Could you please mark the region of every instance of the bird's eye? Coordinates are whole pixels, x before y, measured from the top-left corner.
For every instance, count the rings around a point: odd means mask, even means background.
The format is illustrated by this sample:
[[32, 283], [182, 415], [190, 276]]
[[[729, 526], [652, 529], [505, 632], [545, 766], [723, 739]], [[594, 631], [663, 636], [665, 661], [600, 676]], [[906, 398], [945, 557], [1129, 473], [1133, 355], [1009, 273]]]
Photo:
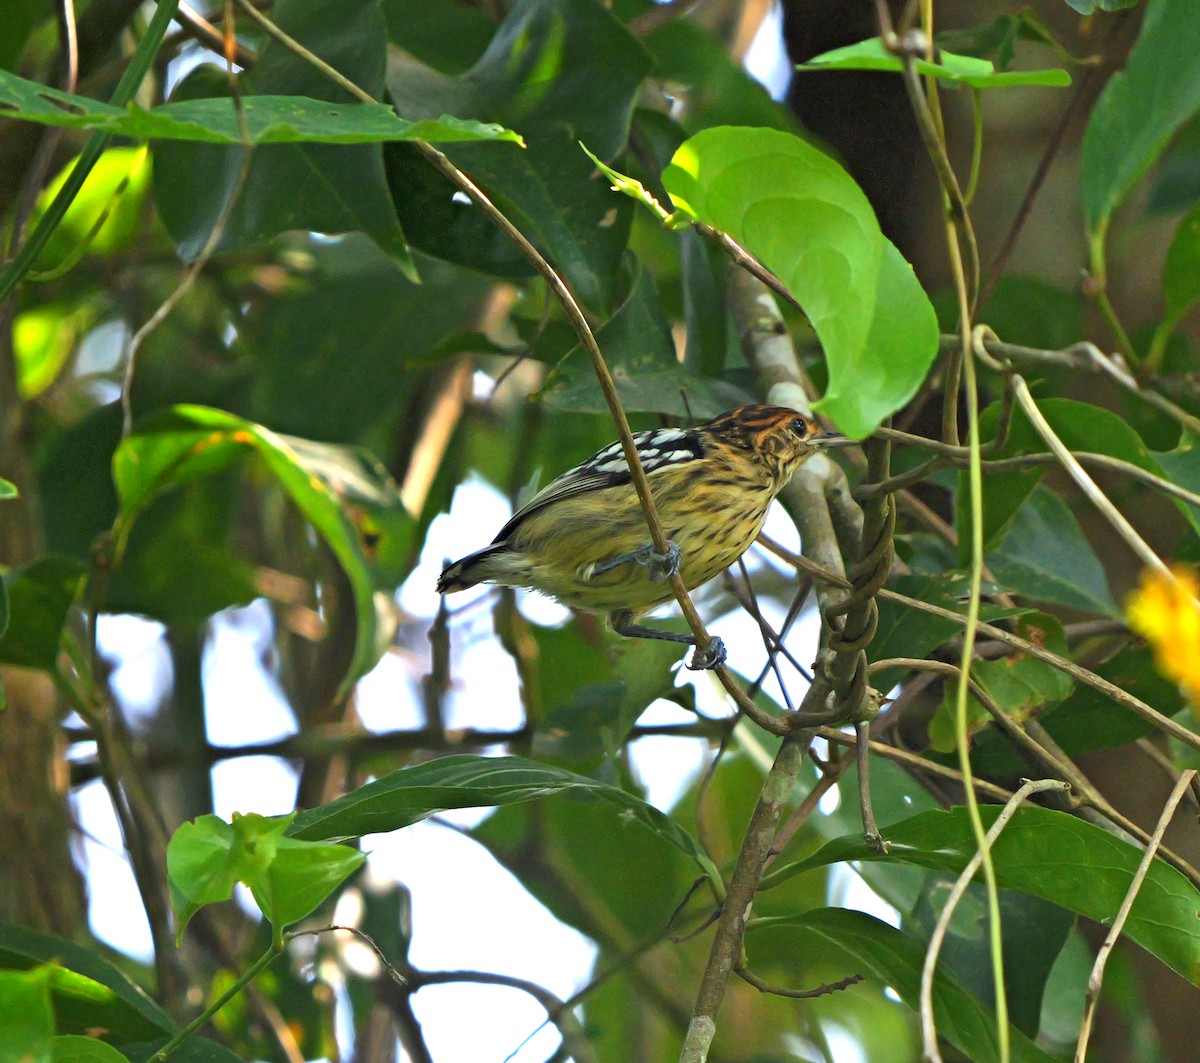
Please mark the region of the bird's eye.
[[789, 428], [803, 439], [808, 435], [808, 425], [804, 418], [800, 417], [796, 417], [790, 424]]

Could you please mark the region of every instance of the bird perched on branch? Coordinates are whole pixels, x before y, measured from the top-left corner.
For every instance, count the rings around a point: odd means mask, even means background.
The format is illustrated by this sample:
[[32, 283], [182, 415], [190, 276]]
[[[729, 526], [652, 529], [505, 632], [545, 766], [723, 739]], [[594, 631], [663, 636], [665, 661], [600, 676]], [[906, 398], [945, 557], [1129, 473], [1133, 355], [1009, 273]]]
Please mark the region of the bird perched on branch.
[[[490, 546], [445, 566], [436, 589], [445, 594], [483, 583], [536, 589], [575, 609], [607, 614], [612, 628], [623, 635], [696, 645], [696, 637], [644, 627], [636, 622], [641, 615], [674, 597], [669, 577], [678, 572], [689, 591], [699, 587], [734, 563], [758, 536], [769, 506], [797, 468], [819, 448], [851, 442], [790, 409], [762, 404], [737, 408], [691, 429], [663, 428], [637, 433], [633, 437], [669, 547], [661, 554], [653, 544], [620, 442], [613, 443], [551, 482], [502, 527]], [[707, 646], [698, 648], [690, 668], [714, 668], [726, 658], [722, 640], [713, 637]]]

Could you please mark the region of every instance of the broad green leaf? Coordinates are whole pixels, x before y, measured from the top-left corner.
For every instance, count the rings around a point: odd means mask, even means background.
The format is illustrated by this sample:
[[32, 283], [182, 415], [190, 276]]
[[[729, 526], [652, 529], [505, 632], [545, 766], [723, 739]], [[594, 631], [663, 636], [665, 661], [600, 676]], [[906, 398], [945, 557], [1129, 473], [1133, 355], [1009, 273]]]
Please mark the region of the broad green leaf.
[[48, 554], [21, 568], [8, 571], [3, 578], [8, 605], [9, 623], [0, 640], [0, 661], [49, 671], [55, 669], [63, 627], [67, 614], [77, 594], [84, 569], [82, 564], [73, 559]]
[[[443, 143], [482, 140], [502, 140], [520, 143], [519, 135], [500, 126], [449, 116], [414, 122], [399, 118], [390, 106], [380, 103], [329, 102], [300, 95], [262, 95], [243, 95], [243, 112], [250, 142], [255, 145], [309, 143], [346, 145], [418, 140]], [[70, 128], [94, 129], [134, 139], [173, 140], [228, 145], [245, 143], [234, 101], [228, 96], [194, 98], [165, 104], [146, 110], [132, 104], [125, 109], [24, 79], [0, 69], [0, 114], [7, 118]], [[107, 154], [140, 153], [142, 149], [111, 149]]]
[[[770, 939], [773, 952], [786, 951], [795, 957], [844, 955], [851, 968], [872, 975], [894, 990], [911, 1009], [919, 1009], [920, 983], [926, 945], [864, 912], [824, 907], [800, 915], [753, 920], [748, 929], [746, 946], [753, 970], [756, 947], [764, 939]], [[935, 974], [933, 996], [938, 1033], [976, 1063], [991, 1063], [1000, 1059], [995, 1041], [995, 1017], [993, 1009], [987, 1007], [941, 971]], [[1012, 1059], [1021, 1063], [1049, 1063], [1052, 1059], [1016, 1028], [1010, 1029]]]
[[1172, 139], [1155, 170], [1153, 182], [1147, 198], [1147, 213], [1174, 214], [1188, 211], [1200, 198], [1200, 118], [1193, 116]]
[[432, 354], [456, 323], [471, 319], [488, 294], [488, 281], [481, 275], [423, 257], [417, 260], [423, 283], [417, 284], [408, 279], [395, 261], [359, 233], [334, 242], [305, 242], [313, 267], [297, 275], [288, 289], [239, 322], [239, 350], [254, 359], [255, 371], [247, 393], [242, 414], [277, 431], [316, 440], [365, 446], [387, 454], [405, 428], [402, 421], [420, 389], [430, 386], [425, 374], [408, 372], [419, 363], [440, 361]]
[[[413, 270], [407, 246], [388, 193], [380, 145], [276, 144], [254, 148], [244, 182], [225, 224], [218, 251], [255, 246], [282, 232], [299, 229], [328, 233], [362, 231], [408, 270]], [[155, 197], [160, 216], [185, 259], [195, 259], [206, 244], [230, 197], [238, 190], [244, 150], [241, 146], [155, 140]], [[383, 94], [386, 40], [382, 15], [374, 0], [345, 0], [335, 6], [283, 0], [272, 8], [272, 20], [373, 97]], [[315, 68], [269, 37], [254, 67], [240, 78], [244, 97], [284, 94], [317, 97], [321, 108], [349, 106], [354, 99]], [[224, 70], [211, 65], [194, 68], [174, 89], [171, 102], [180, 106], [218, 98], [217, 108], [231, 92]]]
[[[936, 314], [910, 265], [891, 242], [885, 238], [875, 306], [865, 348], [858, 359], [834, 372], [835, 365], [831, 360], [829, 380], [825, 396], [814, 404], [814, 409], [826, 415], [839, 425], [870, 424], [872, 429], [884, 418], [907, 403], [919, 388], [937, 350], [939, 330]], [[847, 434], [858, 434], [846, 428]]]
[[[1096, 452], [1120, 459], [1161, 477], [1177, 481], [1195, 490], [1200, 484], [1188, 481], [1189, 474], [1200, 477], [1200, 459], [1196, 459], [1186, 437], [1180, 449], [1164, 454], [1152, 453], [1128, 421], [1109, 410], [1087, 403], [1065, 398], [1038, 398], [1038, 407], [1057, 436], [1074, 452]], [[984, 527], [985, 549], [992, 550], [1015, 515], [1050, 466], [984, 475]], [[1007, 457], [1027, 453], [1047, 453], [1049, 448], [1023, 415], [1018, 410], [1014, 415], [1007, 445], [997, 457]], [[965, 543], [967, 524], [965, 473], [960, 478], [957, 521]], [[1196, 529], [1200, 531], [1200, 512], [1175, 499], [1177, 507]], [[985, 438], [995, 429], [997, 406], [984, 411], [981, 421]]]
[[524, 678], [525, 688], [541, 707], [532, 750], [539, 760], [566, 760], [578, 766], [582, 762], [597, 762], [602, 754], [617, 756], [633, 724], [651, 702], [660, 697], [691, 705], [692, 687], [676, 688], [674, 666], [679, 660], [678, 649], [666, 643], [624, 639], [610, 645], [583, 638], [576, 624], [557, 629], [533, 628], [532, 633], [538, 645], [537, 667]]
[[181, 896], [198, 905], [221, 902], [230, 898], [238, 877], [233, 858], [235, 835], [232, 825], [214, 815], [207, 815], [182, 824], [171, 837], [167, 852], [167, 868], [173, 889]]
[[260, 908], [275, 928], [280, 929], [307, 916], [329, 897], [339, 885], [365, 862], [365, 855], [349, 846], [308, 842], [282, 836], [269, 863], [246, 880]]
[[363, 854], [345, 846], [303, 841], [283, 836], [296, 816], [264, 817], [254, 813], [235, 815], [231, 824], [209, 814], [181, 826], [172, 837], [167, 850], [168, 872], [174, 905], [182, 933], [188, 919], [201, 906], [230, 899], [236, 882], [247, 884], [277, 938], [285, 927], [309, 914], [366, 859]]
[[[923, 657], [962, 631], [963, 623], [925, 613], [898, 602], [880, 598], [878, 629], [867, 651], [873, 662], [895, 657]], [[889, 585], [898, 593], [966, 615], [967, 579], [962, 573], [949, 571], [933, 575], [913, 572], [899, 578]], [[901, 675], [898, 669], [889, 669], [872, 677], [873, 684], [883, 690], [890, 690], [900, 679]], [[980, 617], [986, 621], [1016, 615], [1021, 611], [1004, 610], [984, 604]]]
[[0, 20], [0, 69], [14, 69], [36, 26], [51, 13], [52, 7], [49, 0], [8, 0], [5, 9], [5, 17]]
[[[979, 89], [1027, 85], [1055, 87], [1069, 86], [1071, 82], [1068, 72], [1061, 69], [997, 72], [993, 64], [987, 60], [940, 50], [937, 63], [917, 59], [916, 68], [919, 75], [937, 78]], [[860, 70], [902, 72], [904, 65], [901, 58], [888, 52], [879, 37], [867, 40], [825, 53], [797, 66], [797, 71]]]
[[0, 476], [0, 501], [6, 500], [18, 497], [19, 492], [15, 485]]
[[1008, 525], [1003, 538], [986, 559], [989, 568], [1003, 587], [1033, 601], [1055, 604], [1084, 612], [1120, 616], [1121, 612], [1112, 597], [1103, 567], [1092, 549], [1071, 509], [1059, 495], [1039, 483]]
[[[62, 1033], [82, 1033], [99, 1028], [105, 1029], [112, 1039], [121, 1043], [158, 1036], [176, 1030], [175, 1023], [148, 995], [125, 974], [96, 951], [59, 937], [10, 924], [0, 923], [0, 969], [22, 970], [52, 961], [59, 966], [51, 987], [57, 1029]], [[75, 980], [68, 978], [73, 974], [79, 977]]]
[[1139, 35], [1122, 70], [1111, 77], [1092, 110], [1083, 139], [1081, 151], [1081, 182], [1085, 217], [1089, 233], [1095, 238], [1104, 231], [1112, 214], [1136, 182], [1158, 158], [1175, 132], [1200, 109], [1200, 25], [1193, 0], [1149, 0]]
[[386, 624], [379, 620], [387, 603], [375, 600], [398, 583], [397, 557], [407, 552], [413, 522], [401, 504], [394, 484], [358, 452], [279, 435], [223, 411], [197, 406], [180, 406], [152, 420], [120, 445], [113, 459], [113, 473], [119, 495], [118, 544], [123, 544], [148, 503], [160, 493], [222, 470], [236, 461], [252, 455], [324, 540], [345, 573], [353, 591], [357, 623], [353, 662], [340, 687], [343, 693], [377, 662], [391, 636]]
[[456, 808], [489, 807], [563, 794], [592, 795], [620, 809], [624, 820], [634, 820], [694, 860], [716, 882], [720, 875], [693, 838], [669, 817], [623, 789], [590, 778], [524, 758], [512, 756], [489, 758], [470, 755], [453, 755], [398, 770], [328, 804], [300, 813], [289, 833], [305, 840], [341, 840], [403, 828], [439, 811]]
[[[627, 412], [656, 412], [684, 418], [691, 414], [706, 419], [749, 400], [750, 396], [722, 381], [701, 377], [681, 365], [676, 356], [670, 325], [660, 305], [654, 279], [634, 259], [629, 293], [613, 315], [595, 332]], [[541, 394], [546, 404], [565, 411], [605, 414], [609, 411], [586, 352], [577, 344], [549, 376]]]
[[426, 65], [446, 74], [458, 75], [470, 68], [486, 51], [496, 27], [486, 10], [460, 3], [455, 0], [381, 0], [381, 8], [387, 24], [389, 40]]
[[[528, 148], [523, 153], [496, 145], [456, 145], [446, 153], [488, 193], [507, 216], [551, 259], [583, 302], [605, 317], [615, 301], [615, 277], [628, 237], [633, 205], [613, 198], [577, 145], [580, 140], [609, 162], [625, 149], [634, 104], [652, 64], [644, 46], [605, 7], [590, 0], [520, 0], [512, 5], [482, 57], [464, 74], [453, 79], [414, 65], [389, 69], [388, 86], [400, 114], [427, 118], [432, 108], [501, 123], [522, 133]], [[524, 277], [533, 272], [528, 262], [479, 210], [453, 199], [454, 188], [413, 152], [395, 144], [386, 154], [398, 215], [414, 245], [435, 256], [501, 276]]]
[[54, 1014], [51, 1006], [50, 991], [53, 969], [50, 965], [27, 971], [0, 971], [0, 1063], [51, 1063], [51, 1041], [54, 1035]]
[[703, 221], [731, 235], [771, 269], [798, 299], [822, 342], [829, 371], [827, 397], [818, 405], [847, 434], [861, 439], [916, 392], [936, 353], [937, 328], [934, 313], [907, 264], [882, 236], [870, 205], [857, 185], [835, 161], [800, 139], [775, 130], [727, 127], [705, 130], [682, 145], [662, 179], [681, 217]]
[[[1039, 713], [1038, 722], [1069, 756], [1076, 757], [1096, 750], [1119, 747], [1151, 733], [1155, 728], [1140, 717], [1115, 703], [1104, 694], [1085, 684], [1077, 684], [1070, 696]], [[1177, 685], [1161, 675], [1155, 666], [1151, 650], [1144, 645], [1123, 647], [1108, 659], [1089, 665], [1098, 675], [1169, 716], [1175, 716], [1187, 707]], [[972, 759], [979, 771], [992, 775], [1013, 775], [1028, 771], [1028, 765], [996, 731], [986, 731], [977, 738]]]
[[107, 1043], [85, 1036], [72, 1034], [53, 1037], [51, 1044], [51, 1056], [53, 1063], [128, 1063], [128, 1057]]
[[[978, 661], [972, 667], [972, 677], [1018, 726], [1048, 703], [1060, 700], [1070, 693], [1073, 681], [1065, 674], [1048, 663], [1020, 652], [996, 660]], [[1030, 613], [1018, 617], [1014, 624], [1014, 633], [1027, 641], [1065, 657], [1070, 657], [1061, 623], [1057, 618], [1042, 613]], [[948, 753], [955, 748], [955, 725], [957, 697], [957, 683], [946, 683], [943, 701], [929, 725], [930, 744], [936, 751]], [[993, 722], [990, 714], [971, 692], [968, 696], [968, 734], [973, 735]]]
[[[995, 843], [992, 852], [999, 885], [1027, 892], [1106, 925], [1111, 922], [1122, 902], [1143, 854], [1140, 849], [1096, 826], [1068, 814], [1029, 805], [1017, 811]], [[1178, 871], [1158, 859], [1151, 866], [1125, 926], [1125, 935], [1190, 980], [1200, 982], [1200, 892]], [[957, 873], [964, 868], [975, 851], [975, 841], [965, 807], [946, 812], [936, 811], [922, 814], [887, 829], [890, 853], [882, 857], [867, 849], [860, 836], [847, 836], [829, 843], [812, 856], [789, 867], [792, 873], [841, 861], [894, 860]], [[994, 805], [979, 809], [986, 828], [1001, 811]]]
[[[235, 514], [239, 505], [241, 481], [235, 468], [188, 484], [157, 496], [132, 527], [127, 544], [107, 588], [104, 603], [106, 612], [140, 614], [170, 625], [198, 627], [222, 609], [247, 605], [263, 593], [256, 581], [256, 566], [238, 553]], [[186, 567], [178, 564], [180, 557], [188, 558]]]

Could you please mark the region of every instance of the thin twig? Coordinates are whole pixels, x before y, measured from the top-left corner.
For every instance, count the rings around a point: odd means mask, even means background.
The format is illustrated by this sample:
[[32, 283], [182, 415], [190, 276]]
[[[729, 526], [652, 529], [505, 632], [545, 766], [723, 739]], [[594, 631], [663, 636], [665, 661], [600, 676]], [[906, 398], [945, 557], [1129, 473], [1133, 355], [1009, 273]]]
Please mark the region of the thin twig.
[[1188, 770], [1181, 775], [1167, 800], [1154, 831], [1111, 927], [1098, 953], [1089, 979], [1080, 1034], [1074, 1059], [1076, 1063], [1085, 1063], [1086, 1051], [1101, 990], [1106, 963], [1120, 935], [1170, 821], [1185, 793], [1197, 774], [1195, 770]]
[[1177, 582], [1174, 574], [1100, 488], [1054, 431], [1036, 404], [1023, 378], [1014, 375], [1015, 394], [1019, 405], [1035, 429], [1077, 485], [1125, 542], [1143, 562], [1173, 583]]

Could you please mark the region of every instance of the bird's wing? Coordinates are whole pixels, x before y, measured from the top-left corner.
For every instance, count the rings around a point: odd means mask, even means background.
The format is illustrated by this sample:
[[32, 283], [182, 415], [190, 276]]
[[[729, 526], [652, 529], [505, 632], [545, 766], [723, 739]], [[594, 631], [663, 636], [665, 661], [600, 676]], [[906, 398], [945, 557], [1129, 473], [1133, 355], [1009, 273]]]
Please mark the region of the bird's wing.
[[[620, 443], [616, 442], [604, 448], [574, 468], [557, 477], [514, 514], [495, 537], [494, 544], [504, 541], [532, 514], [556, 502], [594, 491], [629, 483], [632, 477]], [[662, 428], [636, 433], [633, 438], [644, 470], [648, 476], [663, 468], [697, 460], [704, 455], [704, 445], [700, 433], [692, 429]]]

